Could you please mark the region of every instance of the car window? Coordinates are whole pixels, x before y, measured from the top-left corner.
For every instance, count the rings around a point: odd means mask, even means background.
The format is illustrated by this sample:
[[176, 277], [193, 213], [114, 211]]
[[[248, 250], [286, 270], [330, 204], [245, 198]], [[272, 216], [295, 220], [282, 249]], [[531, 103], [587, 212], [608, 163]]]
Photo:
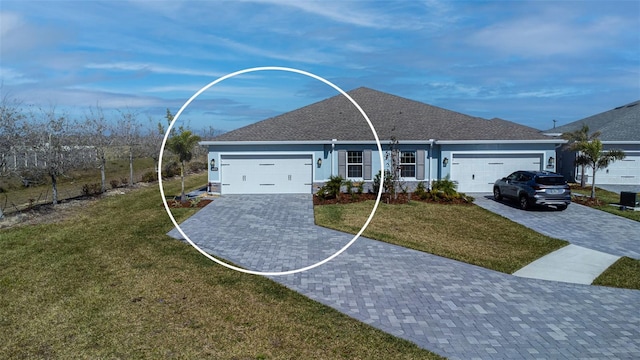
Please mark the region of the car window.
[[531, 176], [526, 174], [522, 174], [520, 180], [518, 181], [522, 181], [525, 182], [530, 180], [531, 178]]
[[566, 184], [566, 181], [564, 177], [560, 176], [539, 176], [536, 181], [538, 183], [544, 185], [562, 185]]
[[510, 174], [507, 178], [509, 180], [513, 181], [517, 181], [517, 178], [518, 180], [520, 174], [518, 173], [514, 173]]

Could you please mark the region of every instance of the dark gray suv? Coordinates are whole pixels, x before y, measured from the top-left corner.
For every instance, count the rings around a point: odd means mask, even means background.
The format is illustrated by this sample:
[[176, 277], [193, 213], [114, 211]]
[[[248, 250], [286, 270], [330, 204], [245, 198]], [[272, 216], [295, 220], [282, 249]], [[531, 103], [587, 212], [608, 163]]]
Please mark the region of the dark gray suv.
[[500, 201], [502, 197], [517, 200], [521, 209], [525, 210], [535, 205], [553, 205], [559, 210], [565, 210], [571, 202], [571, 192], [566, 180], [562, 175], [556, 173], [543, 171], [516, 171], [508, 176], [496, 181], [493, 189], [494, 199]]

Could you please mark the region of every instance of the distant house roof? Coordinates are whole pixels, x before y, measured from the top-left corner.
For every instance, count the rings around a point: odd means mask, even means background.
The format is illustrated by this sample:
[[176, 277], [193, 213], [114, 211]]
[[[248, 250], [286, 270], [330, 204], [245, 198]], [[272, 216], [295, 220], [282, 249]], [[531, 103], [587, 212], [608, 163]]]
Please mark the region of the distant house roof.
[[[549, 140], [539, 130], [497, 118], [489, 120], [471, 116], [367, 88], [362, 87], [348, 92], [366, 113], [375, 128], [380, 140], [389, 140], [393, 137], [400, 140]], [[306, 141], [338, 139], [358, 141], [375, 139], [368, 125], [360, 113], [350, 101], [340, 94], [322, 101], [276, 116], [218, 136], [212, 141]]]
[[605, 141], [640, 141], [640, 100], [591, 116], [585, 118], [553, 129], [549, 129], [546, 133], [557, 133], [572, 132], [580, 129], [585, 125], [589, 126], [590, 132], [601, 131], [600, 140]]

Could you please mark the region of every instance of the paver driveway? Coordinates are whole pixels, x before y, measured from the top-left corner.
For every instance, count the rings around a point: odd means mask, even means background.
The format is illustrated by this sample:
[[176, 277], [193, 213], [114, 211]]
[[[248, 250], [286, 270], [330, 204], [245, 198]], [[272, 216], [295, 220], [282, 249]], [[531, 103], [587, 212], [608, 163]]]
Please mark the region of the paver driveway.
[[[575, 359], [640, 358], [640, 291], [561, 283], [520, 278], [428, 254], [368, 239], [361, 238], [344, 253], [325, 265], [302, 273], [271, 278], [292, 289], [384, 331], [409, 340], [422, 347], [453, 359], [530, 359], [571, 358]], [[215, 254], [248, 268], [274, 271], [303, 266], [322, 258], [350, 240], [351, 235], [313, 226], [311, 195], [222, 196], [183, 223], [182, 227], [190, 238]], [[175, 230], [169, 234], [180, 237]]]
[[498, 202], [493, 199], [493, 195], [485, 194], [474, 194], [475, 204], [545, 235], [566, 240], [573, 244], [614, 255], [630, 257], [640, 259], [640, 222], [624, 218], [579, 204], [573, 203], [564, 211], [556, 211], [549, 208], [541, 208], [525, 211], [518, 209], [514, 202], [504, 201]]

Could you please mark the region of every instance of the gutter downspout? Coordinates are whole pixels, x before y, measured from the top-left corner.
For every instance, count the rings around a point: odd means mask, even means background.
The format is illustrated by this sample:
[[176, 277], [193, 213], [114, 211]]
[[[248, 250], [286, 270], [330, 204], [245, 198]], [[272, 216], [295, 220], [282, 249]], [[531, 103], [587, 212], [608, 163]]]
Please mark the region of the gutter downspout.
[[332, 178], [334, 174], [334, 157], [335, 141], [336, 143], [337, 139], [332, 139], [331, 142], [331, 169], [330, 173]]

